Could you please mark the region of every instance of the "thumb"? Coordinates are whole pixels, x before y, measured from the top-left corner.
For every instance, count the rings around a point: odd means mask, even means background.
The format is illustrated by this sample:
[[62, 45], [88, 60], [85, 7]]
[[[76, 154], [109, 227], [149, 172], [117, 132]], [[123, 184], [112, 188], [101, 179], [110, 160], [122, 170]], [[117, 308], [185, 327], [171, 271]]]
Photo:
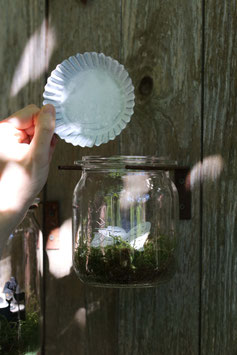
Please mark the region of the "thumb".
[[35, 119], [35, 130], [33, 138], [30, 144], [33, 156], [37, 159], [38, 163], [48, 163], [49, 159], [51, 141], [54, 133], [55, 125], [55, 109], [53, 105], [48, 104], [43, 106], [39, 113]]

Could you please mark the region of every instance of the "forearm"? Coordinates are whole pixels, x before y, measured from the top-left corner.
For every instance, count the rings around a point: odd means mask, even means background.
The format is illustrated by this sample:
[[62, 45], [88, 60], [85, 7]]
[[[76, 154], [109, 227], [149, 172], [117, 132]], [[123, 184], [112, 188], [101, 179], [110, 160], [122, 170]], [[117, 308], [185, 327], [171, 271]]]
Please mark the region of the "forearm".
[[51, 158], [55, 147], [56, 141], [54, 137], [55, 121], [55, 110], [53, 105], [45, 105], [41, 110], [34, 105], [30, 105], [25, 108], [17, 112], [7, 119], [0, 123], [0, 253], [11, 233], [22, 220], [24, 216], [34, 199], [43, 187], [47, 179]]

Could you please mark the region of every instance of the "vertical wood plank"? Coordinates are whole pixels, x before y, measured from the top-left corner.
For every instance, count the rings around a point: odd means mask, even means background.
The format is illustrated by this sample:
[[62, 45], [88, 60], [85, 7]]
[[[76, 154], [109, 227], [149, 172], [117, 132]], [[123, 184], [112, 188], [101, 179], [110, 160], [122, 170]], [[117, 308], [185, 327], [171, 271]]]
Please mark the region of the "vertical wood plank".
[[[47, 69], [47, 63], [45, 54], [46, 34], [45, 11], [45, 1], [8, 0], [10, 1], [0, 0], [0, 65], [1, 75], [0, 98], [0, 105], [1, 111], [0, 116], [0, 120], [30, 104], [35, 104], [40, 108], [42, 105], [42, 95], [45, 82], [45, 72]], [[42, 224], [42, 212], [38, 210], [37, 213], [40, 224]], [[38, 196], [43, 200], [43, 193]]]
[[[0, 0], [0, 70], [1, 74], [0, 97], [0, 106], [1, 110], [0, 117], [0, 121], [16, 111], [32, 103], [40, 106], [42, 93], [44, 85], [45, 55], [45, 33], [44, 18], [45, 12], [44, 3], [36, 1], [24, 2], [24, 7], [21, 0], [10, 0], [8, 1]], [[10, 257], [5, 260], [0, 260], [0, 289], [2, 289], [6, 281], [6, 272], [10, 262]], [[35, 66], [32, 56], [36, 51], [38, 55], [37, 58], [38, 67]]]
[[[115, 306], [117, 294], [115, 290], [87, 288], [79, 281], [71, 267], [72, 263], [70, 254], [72, 239], [71, 225], [72, 205], [72, 195], [75, 186], [80, 177], [79, 172], [58, 171], [58, 165], [69, 165], [78, 160], [84, 155], [101, 155], [107, 156], [119, 153], [119, 137], [107, 144], [92, 149], [76, 147], [59, 140], [52, 164], [47, 186], [47, 200], [57, 200], [60, 204], [60, 216], [61, 222], [59, 234], [60, 250], [48, 250], [48, 260], [49, 266], [46, 283], [47, 296], [46, 301], [46, 354], [92, 354], [99, 353], [105, 355], [116, 354], [117, 331]], [[50, 63], [50, 70], [54, 69], [58, 63], [79, 52], [92, 51], [101, 52], [114, 58], [120, 60], [120, 40], [121, 36], [120, 29], [121, 18], [120, 13], [120, 1], [109, 0], [105, 2], [101, 0], [84, 2], [77, 0], [66, 1], [62, 0], [50, 0], [49, 5], [49, 24], [54, 28], [57, 39], [57, 48]]]
[[[42, 95], [45, 82], [45, 73], [47, 69], [46, 53], [46, 33], [45, 10], [45, 1], [8, 0], [10, 1], [0, 0], [0, 65], [1, 75], [0, 98], [0, 108], [1, 106], [0, 120], [30, 104], [35, 104], [40, 107], [42, 106]], [[42, 213], [40, 209], [37, 212], [39, 222], [42, 224]], [[39, 197], [43, 199], [42, 192]]]
[[[32, 1], [10, 0], [8, 1], [0, 0], [0, 64], [1, 76], [0, 97], [1, 119], [31, 103], [41, 106], [42, 102], [42, 95], [44, 84], [45, 60], [45, 28], [44, 24], [45, 10], [44, 1]], [[34, 55], [37, 54], [37, 61], [35, 61]]]
[[[236, 33], [237, 19], [237, 5], [235, 0], [225, 1], [206, 1], [205, 8], [205, 62], [204, 141], [204, 147], [203, 151], [205, 164], [203, 187], [203, 233], [202, 274], [202, 321], [201, 354], [237, 354], [237, 244], [236, 240], [237, 232], [237, 202], [236, 198], [237, 190], [237, 152], [236, 141], [237, 123], [236, 119], [237, 105], [237, 37]], [[223, 162], [225, 167], [219, 177]]]
[[[122, 4], [122, 33], [123, 37], [122, 57], [135, 85], [136, 101], [135, 114], [130, 126], [121, 134], [120, 147], [122, 154], [134, 154], [162, 156], [172, 159], [177, 160], [180, 165], [192, 165], [200, 159], [200, 133], [201, 123], [200, 119], [201, 57], [201, 29], [202, 23], [201, 0], [179, 2], [175, 1], [148, 1], [138, 0], [134, 1], [124, 0]], [[125, 290], [120, 290], [119, 315], [119, 354], [142, 355], [198, 354], [199, 331], [199, 191], [198, 185], [192, 192], [192, 220], [180, 223], [178, 236], [180, 240], [178, 259], [179, 268], [174, 278], [168, 283], [153, 289]]]
[[[35, 104], [41, 108], [42, 103], [42, 94], [45, 81], [45, 71], [47, 65], [45, 55], [46, 32], [45, 17], [45, 1], [31, 0], [32, 1], [22, 0], [0, 0], [0, 70], [1, 74], [0, 97], [0, 105], [1, 111], [0, 116], [0, 120], [30, 104]], [[8, 279], [4, 278], [5, 271], [11, 258], [4, 260], [0, 260], [0, 285], [1, 293], [4, 284]], [[14, 263], [22, 261], [22, 254], [20, 249], [15, 248], [16, 257]], [[42, 216], [39, 212], [38, 217]], [[39, 220], [40, 224], [43, 221]]]

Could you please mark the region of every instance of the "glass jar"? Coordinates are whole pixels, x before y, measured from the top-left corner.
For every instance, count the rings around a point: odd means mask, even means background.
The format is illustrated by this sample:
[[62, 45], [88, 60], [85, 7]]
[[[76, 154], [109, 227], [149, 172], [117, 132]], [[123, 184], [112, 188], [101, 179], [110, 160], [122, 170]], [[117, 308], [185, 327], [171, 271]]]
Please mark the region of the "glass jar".
[[74, 268], [81, 281], [94, 286], [109, 287], [152, 287], [169, 280], [176, 271], [175, 253], [177, 244], [176, 239], [176, 225], [178, 213], [178, 194], [175, 186], [169, 177], [168, 170], [175, 167], [176, 163], [153, 157], [135, 156], [113, 156], [108, 158], [87, 156], [75, 163], [82, 166], [82, 176], [75, 188], [73, 196], [73, 262]]
[[0, 308], [0, 326], [4, 333], [4, 337], [0, 337], [0, 348], [3, 353], [25, 354], [29, 352], [40, 354], [41, 338], [41, 322], [40, 301], [41, 293], [43, 261], [42, 234], [38, 223], [35, 216], [35, 211], [40, 199], [36, 199], [28, 211], [23, 220], [9, 237], [7, 245], [3, 252], [3, 257], [9, 261], [8, 266], [5, 270], [4, 275], [5, 279], [2, 288], [0, 296], [2, 303], [6, 306], [5, 309]]

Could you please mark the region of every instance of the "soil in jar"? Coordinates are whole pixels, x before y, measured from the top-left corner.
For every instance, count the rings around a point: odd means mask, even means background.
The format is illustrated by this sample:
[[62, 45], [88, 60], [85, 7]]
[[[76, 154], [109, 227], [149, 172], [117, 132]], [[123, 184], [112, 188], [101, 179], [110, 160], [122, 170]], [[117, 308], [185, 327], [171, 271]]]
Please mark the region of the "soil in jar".
[[87, 283], [106, 285], [116, 285], [120, 286], [133, 285], [141, 285], [158, 284], [167, 281], [174, 272], [175, 266], [175, 260], [174, 256], [175, 246], [175, 240], [164, 235], [160, 235], [155, 238], [151, 236], [144, 245], [144, 249], [140, 251], [135, 249], [128, 243], [118, 236], [114, 237], [114, 244], [105, 246], [95, 247], [90, 246], [89, 243], [78, 247], [75, 251], [74, 258], [74, 266], [81, 280]]

